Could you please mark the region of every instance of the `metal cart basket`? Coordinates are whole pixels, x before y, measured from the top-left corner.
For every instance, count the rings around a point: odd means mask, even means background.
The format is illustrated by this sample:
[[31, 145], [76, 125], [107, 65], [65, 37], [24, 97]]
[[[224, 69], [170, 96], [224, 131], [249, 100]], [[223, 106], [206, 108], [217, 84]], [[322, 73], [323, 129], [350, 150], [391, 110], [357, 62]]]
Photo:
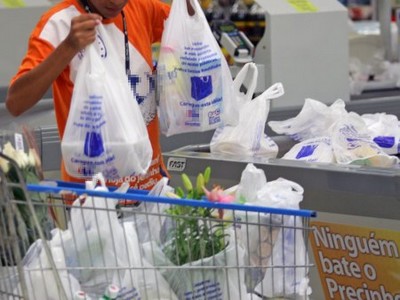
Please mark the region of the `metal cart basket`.
[[[316, 216], [314, 211], [281, 209], [238, 204], [218, 203], [203, 200], [181, 199], [149, 195], [147, 191], [132, 190], [122, 193], [112, 188], [85, 189], [85, 185], [58, 181], [44, 182], [37, 184], [25, 184], [21, 174], [19, 183], [10, 183], [0, 169], [1, 182], [0, 203], [0, 299], [100, 299], [184, 299], [261, 299], [272, 297], [307, 299], [310, 293], [307, 274], [311, 265], [308, 256], [309, 219]], [[30, 235], [34, 239], [27, 240], [24, 226], [17, 217], [22, 208], [30, 213], [35, 226]], [[37, 216], [38, 208], [45, 209], [53, 221], [50, 234], [46, 232]], [[31, 199], [34, 192], [45, 196], [44, 201], [38, 202]], [[22, 191], [25, 199], [16, 199], [14, 189]], [[65, 201], [65, 195], [73, 195], [74, 201]]]

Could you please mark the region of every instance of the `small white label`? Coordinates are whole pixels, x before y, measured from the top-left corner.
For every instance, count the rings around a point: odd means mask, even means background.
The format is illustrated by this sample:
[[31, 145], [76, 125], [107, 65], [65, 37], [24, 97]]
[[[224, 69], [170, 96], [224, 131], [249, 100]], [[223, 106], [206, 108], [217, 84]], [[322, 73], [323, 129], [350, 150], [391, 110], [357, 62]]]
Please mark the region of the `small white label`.
[[175, 157], [171, 157], [168, 159], [167, 166], [167, 170], [170, 171], [182, 171], [185, 169], [186, 163], [186, 158]]
[[16, 133], [15, 134], [15, 149], [18, 150], [24, 151], [24, 145], [23, 138], [22, 134]]

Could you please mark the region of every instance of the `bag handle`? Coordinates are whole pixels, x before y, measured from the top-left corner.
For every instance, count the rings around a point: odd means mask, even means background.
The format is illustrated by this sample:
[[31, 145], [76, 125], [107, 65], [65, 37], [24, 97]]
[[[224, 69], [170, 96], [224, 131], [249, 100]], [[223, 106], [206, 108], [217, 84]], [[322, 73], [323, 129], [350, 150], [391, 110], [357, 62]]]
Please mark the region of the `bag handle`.
[[98, 185], [96, 184], [100, 183], [100, 187], [106, 188], [106, 183], [104, 175], [102, 173], [98, 173], [94, 175], [93, 174], [92, 180], [89, 180], [85, 182], [85, 188], [89, 190], [94, 190]]
[[[234, 91], [238, 94], [241, 94], [240, 89], [246, 79], [250, 80], [250, 84], [245, 95], [244, 101], [246, 102], [251, 100], [255, 91], [257, 83], [258, 75], [258, 68], [257, 68], [255, 63], [251, 62], [245, 64], [236, 76], [233, 82]], [[251, 79], [248, 79], [249, 73], [251, 77]]]
[[[175, 17], [183, 18], [187, 18], [191, 20], [199, 21], [199, 19], [203, 18], [202, 22], [199, 22], [199, 24], [204, 24], [204, 20], [207, 21], [206, 19], [203, 11], [198, 0], [189, 0], [192, 7], [194, 11], [194, 13], [191, 17], [188, 12], [187, 0], [174, 0], [173, 2], [172, 0], [171, 10], [170, 10], [172, 13], [176, 12], [177, 16], [174, 17], [177, 18]], [[171, 17], [171, 12], [170, 15]]]
[[264, 100], [270, 100], [275, 99], [284, 95], [284, 89], [282, 83], [278, 82], [280, 83], [276, 83], [271, 86], [265, 91], [260, 95], [256, 98], [266, 99]]

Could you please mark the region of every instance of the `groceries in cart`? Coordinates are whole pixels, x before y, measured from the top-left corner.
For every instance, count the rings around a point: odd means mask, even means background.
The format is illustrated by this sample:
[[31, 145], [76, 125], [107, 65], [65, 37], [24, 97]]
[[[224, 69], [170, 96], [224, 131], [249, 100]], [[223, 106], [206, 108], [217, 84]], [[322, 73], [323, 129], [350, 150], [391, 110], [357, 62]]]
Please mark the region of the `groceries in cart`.
[[[245, 239], [244, 244], [248, 246], [247, 253], [251, 265], [259, 267], [248, 269], [246, 283], [250, 284], [258, 294], [268, 297], [273, 297], [293, 295], [308, 295], [312, 293], [309, 286], [308, 269], [309, 262], [307, 252], [306, 241], [301, 230], [303, 226], [301, 218], [291, 215], [264, 214], [262, 219], [263, 223], [270, 225], [259, 232], [254, 225], [242, 225], [240, 236]], [[244, 204], [297, 210], [303, 198], [303, 188], [297, 183], [281, 178], [268, 182], [262, 169], [258, 169], [252, 164], [248, 164], [242, 173], [240, 182], [237, 187], [236, 197], [242, 201], [247, 200]], [[252, 219], [251, 223], [256, 222], [261, 217], [256, 214], [246, 213], [243, 217]], [[271, 268], [274, 265], [283, 267]], [[246, 240], [251, 236], [251, 241]]]
[[311, 162], [335, 163], [343, 165], [351, 164], [378, 167], [398, 167], [400, 161], [395, 155], [399, 154], [400, 144], [400, 129], [399, 122], [396, 116], [384, 113], [359, 115], [354, 112], [347, 112], [345, 108], [345, 102], [339, 98], [330, 107], [314, 99], [306, 99], [303, 107], [297, 116], [283, 121], [269, 121], [268, 124], [276, 133], [286, 135], [299, 142], [281, 158], [286, 159], [299, 160]]
[[[209, 186], [211, 171], [209, 166], [193, 180], [186, 175], [182, 174], [182, 186], [174, 188], [168, 185], [168, 179], [160, 180], [151, 191], [132, 190], [126, 184], [115, 190], [106, 186], [104, 177], [100, 172], [84, 185], [61, 182], [44, 182], [25, 186], [31, 192], [39, 192], [53, 199], [44, 203], [49, 208], [56, 206], [64, 209], [66, 226], [62, 228], [55, 226], [62, 221], [56, 219], [49, 239], [43, 235], [41, 224], [35, 220], [35, 227], [39, 233], [37, 240], [29, 246], [27, 253], [22, 255], [16, 245], [25, 241], [17, 238], [18, 222], [2, 231], [0, 242], [9, 251], [15, 254], [11, 257], [3, 256], [0, 277], [0, 295], [6, 295], [6, 299], [17, 297], [24, 299], [98, 299], [103, 296], [109, 299], [152, 299], [260, 299], [264, 297], [308, 297], [311, 292], [308, 283], [308, 273], [310, 266], [306, 242], [309, 229], [308, 222], [315, 212], [298, 209], [303, 196], [303, 191], [300, 185], [282, 178], [268, 183], [264, 172], [250, 163], [243, 172], [239, 184], [233, 187]], [[14, 209], [19, 200], [2, 192], [0, 200], [0, 220], [12, 219]], [[64, 203], [62, 198], [57, 196], [68, 190], [78, 195], [73, 203]], [[138, 206], [123, 206], [126, 200], [140, 201]], [[2, 183], [8, 189], [10, 184], [4, 177], [4, 173], [0, 172]], [[39, 204], [27, 200], [24, 205], [28, 208]]]

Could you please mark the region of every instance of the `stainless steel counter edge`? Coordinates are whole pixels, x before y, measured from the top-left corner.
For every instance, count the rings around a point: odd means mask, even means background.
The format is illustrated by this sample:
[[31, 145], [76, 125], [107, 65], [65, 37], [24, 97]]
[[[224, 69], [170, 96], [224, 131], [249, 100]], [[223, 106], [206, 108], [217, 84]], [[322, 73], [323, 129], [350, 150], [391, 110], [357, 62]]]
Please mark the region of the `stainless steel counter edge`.
[[331, 164], [321, 164], [279, 159], [262, 159], [246, 157], [230, 157], [223, 155], [215, 155], [209, 153], [182, 151], [183, 149], [164, 153], [164, 158], [167, 166], [175, 161], [180, 161], [184, 168], [176, 169], [169, 167], [169, 172], [172, 177], [171, 182], [173, 186], [181, 185], [180, 176], [183, 172], [194, 178], [208, 166], [212, 168], [212, 184], [219, 184], [226, 188], [239, 183], [241, 174], [248, 163], [252, 163], [259, 168], [263, 169], [269, 182], [280, 177], [299, 183], [304, 189], [304, 201], [300, 204], [302, 208], [332, 213], [399, 220], [400, 207], [400, 169], [376, 168], [357, 166], [342, 166]]

